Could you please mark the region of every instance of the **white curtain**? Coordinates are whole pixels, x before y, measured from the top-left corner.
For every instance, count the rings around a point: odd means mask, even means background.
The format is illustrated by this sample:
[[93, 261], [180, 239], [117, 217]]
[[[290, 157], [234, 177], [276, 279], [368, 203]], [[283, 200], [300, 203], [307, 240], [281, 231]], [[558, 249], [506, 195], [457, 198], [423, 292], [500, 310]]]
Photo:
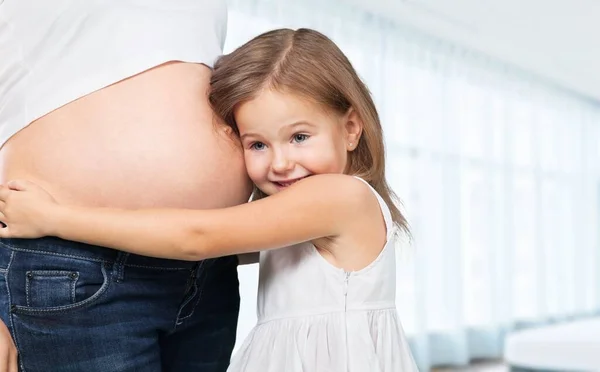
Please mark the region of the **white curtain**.
[[[504, 333], [530, 325], [598, 314], [600, 309], [600, 252], [599, 248], [600, 172], [600, 106], [595, 102], [562, 89], [522, 71], [362, 11], [340, 1], [231, 0], [226, 51], [230, 51], [257, 34], [278, 27], [307, 27], [317, 29], [332, 38], [346, 53], [372, 91], [383, 122], [387, 144], [388, 177], [402, 201], [414, 235], [412, 245], [399, 248], [397, 287], [397, 307], [421, 371], [438, 364], [466, 364], [472, 358], [501, 357]], [[256, 267], [240, 268], [243, 303], [238, 337], [243, 338], [255, 320]]]

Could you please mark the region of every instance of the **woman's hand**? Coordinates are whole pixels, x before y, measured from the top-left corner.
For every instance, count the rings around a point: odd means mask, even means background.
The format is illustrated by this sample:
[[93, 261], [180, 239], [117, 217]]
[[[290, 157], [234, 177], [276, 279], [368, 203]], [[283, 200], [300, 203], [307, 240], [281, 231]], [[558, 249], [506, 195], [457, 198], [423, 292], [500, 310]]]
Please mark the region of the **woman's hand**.
[[19, 180], [7, 182], [9, 184], [0, 186], [0, 221], [6, 226], [0, 229], [0, 237], [7, 238], [37, 238], [49, 235], [52, 235], [53, 214], [60, 208], [52, 196], [41, 187], [31, 182]]
[[8, 329], [4, 323], [0, 319], [0, 372], [18, 372], [18, 359], [17, 350], [14, 343], [10, 333]]

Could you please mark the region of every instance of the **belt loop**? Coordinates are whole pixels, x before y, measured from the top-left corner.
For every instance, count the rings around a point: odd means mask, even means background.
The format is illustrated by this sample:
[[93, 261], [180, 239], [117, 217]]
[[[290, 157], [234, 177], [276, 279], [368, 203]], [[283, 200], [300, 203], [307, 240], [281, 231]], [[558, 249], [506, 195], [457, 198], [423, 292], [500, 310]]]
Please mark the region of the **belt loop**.
[[123, 252], [118, 252], [117, 255], [116, 259], [113, 266], [113, 277], [115, 281], [116, 282], [118, 283], [124, 280], [124, 270], [126, 261], [129, 256], [129, 253]]

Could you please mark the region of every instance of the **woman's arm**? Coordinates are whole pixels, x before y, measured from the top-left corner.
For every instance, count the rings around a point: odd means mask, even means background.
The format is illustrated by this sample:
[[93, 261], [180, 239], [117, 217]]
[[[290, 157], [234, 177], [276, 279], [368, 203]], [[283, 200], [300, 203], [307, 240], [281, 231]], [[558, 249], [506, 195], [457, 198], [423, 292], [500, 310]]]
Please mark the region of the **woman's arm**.
[[4, 322], [0, 319], [0, 371], [5, 372], [18, 372], [18, 355], [17, 350], [9, 330]]
[[257, 201], [229, 208], [208, 210], [158, 209], [131, 210], [75, 207], [42, 202], [27, 194], [27, 186], [21, 191], [0, 191], [0, 220], [8, 226], [0, 232], [1, 237], [31, 237], [45, 235], [52, 235], [65, 239], [109, 247], [133, 253], [156, 257], [187, 260], [194, 260], [282, 247], [327, 236], [335, 236], [343, 232], [347, 223], [370, 203], [377, 202], [368, 186], [353, 177], [333, 174], [313, 176], [298, 182], [282, 192]]

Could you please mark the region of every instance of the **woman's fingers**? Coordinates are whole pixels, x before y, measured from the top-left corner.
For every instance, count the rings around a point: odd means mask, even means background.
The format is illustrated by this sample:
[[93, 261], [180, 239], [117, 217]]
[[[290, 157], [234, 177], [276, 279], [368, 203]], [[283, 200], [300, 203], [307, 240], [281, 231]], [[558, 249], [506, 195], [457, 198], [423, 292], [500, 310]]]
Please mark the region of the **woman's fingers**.
[[0, 319], [0, 372], [18, 372], [18, 354], [12, 338], [8, 329], [4, 323]]

